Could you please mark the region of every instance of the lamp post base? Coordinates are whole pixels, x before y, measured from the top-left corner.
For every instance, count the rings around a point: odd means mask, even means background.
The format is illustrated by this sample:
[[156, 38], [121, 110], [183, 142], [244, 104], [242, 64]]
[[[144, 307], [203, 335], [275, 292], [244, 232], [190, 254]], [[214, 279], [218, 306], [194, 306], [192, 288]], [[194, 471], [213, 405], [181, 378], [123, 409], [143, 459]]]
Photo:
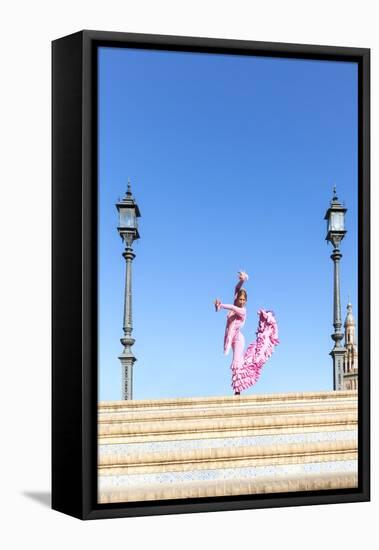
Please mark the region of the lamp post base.
[[334, 387], [334, 391], [340, 391], [344, 389], [344, 367], [343, 369], [344, 364], [345, 348], [340, 347], [338, 348], [334, 348], [330, 353], [333, 359], [333, 365]]
[[122, 374], [122, 400], [133, 400], [133, 366], [136, 359], [132, 354], [128, 355], [123, 355], [119, 357], [121, 362]]

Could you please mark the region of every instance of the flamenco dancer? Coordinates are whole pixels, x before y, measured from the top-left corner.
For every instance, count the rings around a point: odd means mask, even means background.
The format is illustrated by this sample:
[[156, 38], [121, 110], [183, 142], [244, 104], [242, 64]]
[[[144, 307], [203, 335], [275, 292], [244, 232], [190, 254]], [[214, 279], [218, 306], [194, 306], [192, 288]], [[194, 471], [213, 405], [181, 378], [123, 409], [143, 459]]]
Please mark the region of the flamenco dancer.
[[241, 391], [246, 389], [256, 383], [260, 375], [260, 371], [273, 352], [274, 346], [279, 343], [277, 323], [273, 311], [261, 309], [258, 312], [259, 320], [256, 335], [256, 340], [250, 344], [244, 353], [245, 339], [241, 331], [246, 319], [246, 309], [247, 295], [246, 290], [241, 286], [248, 280], [248, 276], [245, 271], [238, 272], [239, 280], [235, 288], [234, 299], [234, 305], [224, 304], [217, 298], [214, 303], [216, 311], [223, 309], [228, 310], [224, 341], [224, 354], [227, 355], [231, 347], [233, 351], [233, 360], [231, 365], [232, 375], [232, 386], [235, 395], [240, 395]]

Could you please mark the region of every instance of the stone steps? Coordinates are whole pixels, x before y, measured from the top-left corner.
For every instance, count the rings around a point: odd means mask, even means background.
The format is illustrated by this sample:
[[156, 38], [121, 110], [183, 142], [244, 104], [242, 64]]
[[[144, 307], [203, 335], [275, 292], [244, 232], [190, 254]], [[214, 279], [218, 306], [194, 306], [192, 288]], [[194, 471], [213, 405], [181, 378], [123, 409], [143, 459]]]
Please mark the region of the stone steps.
[[[219, 495], [220, 485], [233, 494], [255, 491], [258, 485], [264, 493], [264, 483], [271, 487], [276, 484], [279, 492], [287, 481], [287, 487], [303, 487], [317, 483], [320, 487], [339, 486], [345, 482], [354, 486], [357, 476], [357, 392], [345, 391], [239, 397], [167, 399], [148, 401], [104, 402], [100, 404], [98, 433], [99, 449], [99, 499], [103, 502], [153, 499], [156, 494], [178, 494], [161, 498], [177, 498], [194, 494]], [[242, 492], [234, 493], [238, 485]], [[297, 482], [293, 476], [301, 476]]]

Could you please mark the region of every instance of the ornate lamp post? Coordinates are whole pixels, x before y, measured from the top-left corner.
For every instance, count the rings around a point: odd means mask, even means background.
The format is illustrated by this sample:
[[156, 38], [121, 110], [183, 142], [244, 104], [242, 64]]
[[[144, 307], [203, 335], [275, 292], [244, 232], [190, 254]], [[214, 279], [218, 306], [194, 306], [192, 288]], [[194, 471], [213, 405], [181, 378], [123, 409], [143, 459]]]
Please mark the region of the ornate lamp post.
[[339, 249], [340, 244], [346, 233], [345, 226], [345, 214], [347, 209], [340, 204], [336, 192], [336, 187], [334, 187], [332, 200], [324, 218], [327, 220], [327, 231], [326, 240], [332, 243], [334, 249], [331, 258], [334, 263], [334, 321], [333, 319], [334, 332], [331, 336], [335, 343], [334, 347], [330, 353], [333, 359], [334, 390], [343, 390], [343, 366], [345, 350], [341, 343], [344, 336], [342, 329], [341, 313], [340, 290], [340, 275], [339, 266], [342, 255]]
[[133, 398], [133, 366], [136, 359], [132, 352], [131, 347], [135, 342], [131, 335], [133, 330], [132, 321], [132, 261], [135, 257], [132, 247], [133, 241], [140, 238], [137, 219], [140, 215], [139, 207], [135, 202], [131, 192], [130, 181], [128, 181], [127, 191], [123, 199], [116, 204], [119, 215], [118, 231], [125, 244], [125, 249], [123, 253], [126, 263], [123, 329], [124, 335], [120, 340], [124, 348], [122, 353], [119, 357], [122, 368], [122, 399], [129, 400]]

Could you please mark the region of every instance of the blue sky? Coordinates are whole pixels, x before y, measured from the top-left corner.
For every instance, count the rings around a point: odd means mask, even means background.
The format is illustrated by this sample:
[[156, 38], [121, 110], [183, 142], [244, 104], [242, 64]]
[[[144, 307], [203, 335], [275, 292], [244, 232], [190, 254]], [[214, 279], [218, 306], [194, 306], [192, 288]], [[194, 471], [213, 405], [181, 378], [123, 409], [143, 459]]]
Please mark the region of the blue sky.
[[133, 319], [135, 344], [134, 399], [231, 394], [229, 366], [233, 355], [223, 357], [224, 312], [215, 313], [212, 302], [217, 297], [230, 304], [239, 268], [249, 272], [247, 318], [243, 331], [247, 343], [255, 338], [258, 307], [275, 310], [281, 342], [263, 370], [260, 381], [246, 393], [264, 393], [333, 390], [332, 358], [333, 278], [332, 247], [325, 242], [326, 224], [324, 217], [336, 183], [338, 196], [348, 209], [346, 217], [347, 234], [342, 244], [341, 281], [342, 316], [344, 320], [348, 294], [357, 319], [357, 67], [356, 63], [169, 52], [115, 48], [99, 48], [99, 399], [121, 399], [120, 338], [122, 334], [125, 265], [122, 242], [117, 232], [117, 199], [125, 194], [128, 176], [140, 210], [140, 239], [134, 246], [136, 257], [133, 263]]

